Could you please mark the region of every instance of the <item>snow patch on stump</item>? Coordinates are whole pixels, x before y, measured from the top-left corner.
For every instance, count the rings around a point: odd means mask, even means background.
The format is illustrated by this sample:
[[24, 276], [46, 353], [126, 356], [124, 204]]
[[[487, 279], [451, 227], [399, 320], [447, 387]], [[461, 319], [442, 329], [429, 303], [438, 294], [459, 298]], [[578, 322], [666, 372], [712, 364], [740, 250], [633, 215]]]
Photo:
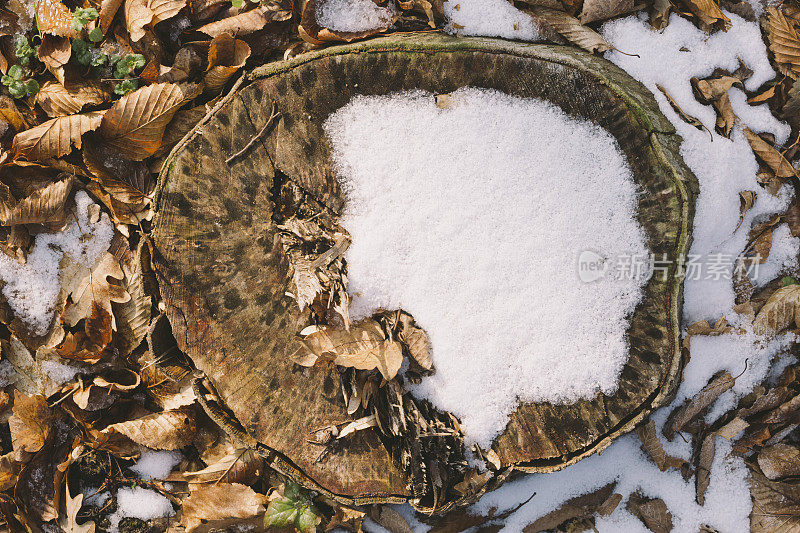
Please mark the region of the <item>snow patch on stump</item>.
[[626, 334], [630, 316], [641, 297], [642, 279], [601, 279], [588, 284], [580, 280], [576, 269], [581, 251], [598, 250], [609, 256], [647, 254], [644, 232], [635, 219], [637, 192], [629, 167], [610, 133], [595, 124], [568, 116], [554, 105], [537, 99], [524, 99], [489, 90], [463, 88], [451, 94], [449, 108], [439, 109], [432, 94], [419, 92], [377, 97], [357, 97], [330, 117], [325, 126], [333, 147], [334, 168], [345, 186], [347, 201], [342, 222], [354, 239], [347, 253], [353, 318], [365, 317], [379, 308], [407, 310], [430, 335], [436, 372], [413, 390], [461, 418], [467, 438], [487, 446], [504, 428], [518, 401], [568, 403], [592, 397], [600, 391], [613, 394], [628, 353]]

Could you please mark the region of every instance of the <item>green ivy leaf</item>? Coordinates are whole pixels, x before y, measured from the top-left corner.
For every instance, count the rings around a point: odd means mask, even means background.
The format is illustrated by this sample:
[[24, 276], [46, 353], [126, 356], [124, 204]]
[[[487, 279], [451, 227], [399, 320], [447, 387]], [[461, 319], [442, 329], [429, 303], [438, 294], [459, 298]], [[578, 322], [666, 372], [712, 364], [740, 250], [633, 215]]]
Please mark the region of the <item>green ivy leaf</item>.
[[35, 95], [39, 91], [40, 87], [39, 83], [34, 79], [30, 79], [25, 83], [26, 87], [26, 90], [27, 94], [31, 95]]
[[264, 519], [265, 528], [270, 526], [283, 527], [292, 525], [303, 532], [313, 531], [317, 525], [321, 523], [321, 518], [316, 511], [308, 494], [298, 485], [291, 482], [287, 482], [284, 489], [283, 494], [269, 502]]
[[22, 98], [28, 94], [26, 84], [20, 81], [16, 80], [9, 85], [9, 91], [11, 95], [15, 98]]
[[138, 81], [134, 79], [126, 79], [116, 84], [114, 88], [114, 93], [118, 95], [123, 96], [137, 89], [138, 87]]
[[95, 27], [88, 35], [89, 40], [95, 43], [102, 41], [103, 37], [103, 33], [101, 28], [99, 27]]
[[22, 68], [18, 65], [14, 65], [8, 68], [7, 74], [11, 79], [17, 81], [21, 80], [23, 76], [23, 72]]
[[81, 31], [88, 22], [95, 20], [100, 16], [95, 8], [78, 8], [73, 12], [72, 27], [77, 31]]

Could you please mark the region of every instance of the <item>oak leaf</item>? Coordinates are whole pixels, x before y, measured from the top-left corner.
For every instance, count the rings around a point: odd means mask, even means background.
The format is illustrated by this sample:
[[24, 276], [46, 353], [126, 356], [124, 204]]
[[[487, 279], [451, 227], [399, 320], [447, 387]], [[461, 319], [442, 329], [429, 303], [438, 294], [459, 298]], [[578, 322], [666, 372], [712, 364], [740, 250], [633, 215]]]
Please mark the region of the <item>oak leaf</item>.
[[81, 319], [90, 316], [93, 305], [97, 304], [112, 317], [112, 328], [116, 330], [116, 324], [113, 318], [111, 302], [124, 303], [130, 299], [130, 295], [119, 285], [109, 282], [109, 278], [116, 280], [123, 280], [124, 274], [117, 259], [111, 254], [106, 251], [92, 269], [71, 261], [64, 261], [65, 265], [62, 271], [62, 290], [65, 295], [71, 295], [71, 301], [66, 307], [62, 316], [66, 324], [72, 327]]
[[27, 396], [16, 389], [14, 396], [13, 413], [9, 419], [9, 424], [13, 449], [18, 455], [22, 453], [36, 453], [44, 446], [52, 432], [53, 416], [45, 398], [40, 395]]

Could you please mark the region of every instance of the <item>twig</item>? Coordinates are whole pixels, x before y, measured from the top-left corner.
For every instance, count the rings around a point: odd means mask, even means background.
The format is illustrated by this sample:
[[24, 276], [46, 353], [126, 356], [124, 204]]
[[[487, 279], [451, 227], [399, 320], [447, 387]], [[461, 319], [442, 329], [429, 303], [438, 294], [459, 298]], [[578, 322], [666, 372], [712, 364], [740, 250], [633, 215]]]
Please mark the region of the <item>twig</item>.
[[273, 103], [270, 117], [260, 131], [248, 142], [246, 146], [227, 159], [226, 160], [226, 164], [230, 164], [231, 162], [245, 153], [262, 137], [274, 122], [277, 118], [281, 117], [281, 113], [276, 111], [276, 105], [274, 101]]

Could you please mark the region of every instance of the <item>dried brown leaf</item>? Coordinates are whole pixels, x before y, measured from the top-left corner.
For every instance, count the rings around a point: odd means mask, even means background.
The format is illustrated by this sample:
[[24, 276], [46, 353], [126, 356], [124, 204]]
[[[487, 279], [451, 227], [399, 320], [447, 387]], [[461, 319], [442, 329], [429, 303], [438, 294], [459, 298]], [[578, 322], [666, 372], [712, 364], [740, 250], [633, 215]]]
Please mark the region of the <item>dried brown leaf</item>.
[[646, 498], [637, 492], [630, 495], [626, 505], [626, 509], [639, 519], [654, 533], [671, 533], [673, 526], [672, 516], [663, 500], [659, 498], [654, 499]]
[[749, 481], [753, 506], [750, 518], [751, 533], [793, 533], [800, 530], [800, 485], [771, 481], [755, 469], [751, 469]]
[[117, 330], [119, 334], [117, 344], [122, 355], [127, 355], [141, 343], [148, 331], [151, 317], [152, 297], [145, 293], [142, 271], [141, 260], [142, 250], [144, 246], [144, 240], [142, 240], [134, 254], [122, 265], [125, 275], [121, 287], [132, 297], [125, 303], [113, 303], [112, 306], [116, 320]]
[[12, 151], [31, 160], [45, 160], [62, 156], [71, 152], [73, 146], [81, 148], [83, 134], [96, 129], [100, 126], [104, 116], [104, 111], [94, 111], [87, 113], [58, 117], [47, 121], [40, 125], [17, 134], [13, 140]]
[[600, 53], [614, 49], [611, 45], [604, 40], [602, 36], [590, 28], [582, 25], [578, 19], [560, 11], [539, 6], [522, 9], [531, 15], [540, 26], [550, 27], [567, 40], [585, 50], [594, 53]]
[[379, 324], [370, 318], [352, 326], [350, 330], [331, 328], [320, 329], [303, 338], [300, 346], [291, 357], [296, 363], [308, 366], [308, 362], [317, 360], [311, 356], [330, 359], [337, 365], [365, 370], [378, 369], [386, 380], [391, 380], [397, 373], [402, 363], [402, 346], [398, 342], [388, 340]]
[[173, 17], [186, 5], [186, 0], [125, 0], [125, 4], [124, 8], [126, 25], [128, 29], [131, 39], [136, 42], [141, 40], [147, 32], [145, 28], [149, 28], [160, 22]]
[[702, 506], [705, 502], [705, 494], [710, 482], [711, 469], [715, 455], [716, 445], [716, 433], [710, 433], [704, 437], [701, 443], [695, 471], [696, 501]]
[[783, 155], [772, 146], [751, 130], [745, 126], [743, 131], [751, 147], [756, 155], [774, 172], [777, 177], [786, 178], [798, 175], [796, 171]]
[[86, 80], [79, 83], [70, 85], [69, 90], [57, 82], [46, 82], [36, 96], [36, 103], [51, 117], [57, 117], [70, 115], [78, 113], [84, 105], [94, 105], [101, 104], [109, 99], [109, 94], [103, 89], [101, 85], [90, 80]]
[[13, 449], [18, 455], [22, 453], [34, 453], [40, 450], [44, 446], [51, 434], [53, 421], [53, 416], [45, 398], [40, 395], [28, 396], [15, 389], [13, 413], [9, 420], [9, 424]]
[[757, 461], [759, 466], [766, 477], [771, 480], [775, 480], [786, 477], [800, 475], [800, 449], [785, 443], [779, 443], [765, 448], [758, 452]]
[[636, 428], [636, 432], [644, 448], [650, 457], [657, 466], [663, 472], [671, 468], [680, 468], [686, 462], [682, 459], [667, 455], [657, 434], [654, 421], [651, 419], [645, 424], [640, 425]]
[[663, 431], [664, 436], [671, 441], [675, 433], [681, 431], [685, 426], [696, 418], [720, 396], [724, 392], [732, 388], [735, 383], [734, 379], [729, 373], [725, 372], [713, 378], [700, 392], [677, 408], [670, 414], [664, 426]]
[[757, 193], [754, 191], [742, 191], [739, 193], [740, 199], [740, 216], [736, 228], [733, 232], [737, 231], [743, 222], [744, 218], [749, 210], [752, 208], [757, 198]]
[[0, 225], [13, 226], [22, 224], [62, 222], [66, 218], [66, 202], [74, 183], [74, 177], [69, 175], [66, 179], [51, 183], [40, 189], [35, 190], [29, 195], [18, 201], [13, 198], [5, 185], [0, 184]]
[[259, 6], [254, 9], [217, 21], [202, 26], [196, 30], [212, 37], [225, 33], [234, 34], [240, 36], [246, 35], [261, 30], [268, 24], [272, 22], [279, 22], [287, 20], [291, 17], [291, 10], [273, 10], [266, 6]]
[[191, 483], [241, 483], [249, 485], [257, 481], [263, 469], [263, 459], [250, 448], [236, 448], [226, 455], [201, 470], [185, 472], [184, 476], [188, 478]]
[[136, 443], [149, 448], [161, 450], [175, 450], [191, 444], [196, 429], [194, 420], [188, 413], [178, 410], [155, 413], [136, 419], [113, 424], [102, 430], [102, 434], [118, 433], [124, 435]]
[[545, 531], [553, 530], [557, 528], [567, 521], [579, 518], [586, 518], [590, 517], [597, 512], [602, 505], [610, 498], [616, 485], [615, 481], [593, 492], [573, 498], [567, 501], [559, 508], [538, 519], [532, 523], [523, 528], [523, 533], [539, 533]]
[[723, 95], [733, 86], [743, 88], [742, 81], [737, 77], [729, 75], [721, 75], [702, 79], [694, 77], [690, 80], [696, 97], [702, 104], [709, 104]]
[[62, 315], [64, 321], [68, 326], [72, 327], [80, 320], [89, 316], [92, 308], [95, 303], [104, 309], [112, 318], [112, 328], [116, 329], [111, 302], [122, 303], [127, 302], [131, 296], [120, 286], [108, 279], [120, 280], [125, 277], [117, 259], [112, 254], [105, 252], [92, 269], [88, 269], [82, 265], [66, 260], [62, 272], [62, 292], [66, 295], [70, 295], [71, 299]]
[[369, 517], [374, 521], [392, 533], [413, 533], [413, 531], [404, 517], [396, 510], [386, 505], [369, 507], [368, 513]]
[[77, 33], [74, 29], [72, 24], [73, 18], [71, 11], [59, 0], [37, 0], [35, 9], [36, 13], [36, 21], [38, 28], [41, 32], [59, 36], [71, 37], [76, 37]]
[[58, 37], [53, 35], [43, 34], [38, 54], [39, 60], [43, 62], [52, 73], [67, 64], [71, 56], [71, 43], [69, 38], [65, 37]]
[[203, 80], [205, 92], [214, 94], [220, 91], [234, 73], [243, 67], [251, 52], [249, 45], [245, 42], [235, 38], [227, 33], [223, 33], [213, 38], [209, 46], [208, 57], [208, 66]]
[[797, 323], [798, 318], [800, 311], [800, 285], [790, 285], [781, 288], [772, 294], [756, 316], [754, 323], [754, 330], [760, 334], [776, 334]]
[[210, 522], [232, 518], [244, 519], [260, 515], [265, 511], [266, 496], [257, 493], [248, 486], [236, 483], [221, 483], [223, 484], [193, 486], [189, 497], [182, 502], [182, 523], [185, 527], [187, 533], [191, 533], [205, 522]]
[[700, 130], [707, 129], [703, 123], [699, 119], [684, 112], [683, 110], [663, 86], [656, 84], [656, 86], [663, 94], [672, 108], [684, 122], [691, 125]]
[[101, 5], [99, 11], [99, 25], [104, 35], [112, 23], [112, 22], [123, 0], [101, 0]]
[[141, 160], [155, 153], [160, 146], [166, 127], [179, 107], [184, 103], [187, 97], [179, 85], [168, 83], [157, 83], [139, 89], [120, 98], [104, 115], [100, 127], [100, 132], [106, 144], [114, 147], [123, 155], [133, 160]]
[[582, 24], [587, 24], [592, 22], [605, 20], [627, 13], [634, 11], [636, 6], [634, 0], [584, 0], [581, 12], [579, 19]]
[[775, 62], [784, 67], [786, 72], [794, 78], [797, 78], [800, 73], [800, 37], [792, 24], [788, 21], [783, 12], [780, 8], [773, 6], [766, 7], [766, 30], [769, 41], [769, 47], [774, 56]]
[[711, 26], [719, 21], [724, 29], [729, 28], [731, 24], [730, 19], [724, 14], [715, 0], [684, 0], [684, 2], [692, 13], [696, 15], [702, 23]]

